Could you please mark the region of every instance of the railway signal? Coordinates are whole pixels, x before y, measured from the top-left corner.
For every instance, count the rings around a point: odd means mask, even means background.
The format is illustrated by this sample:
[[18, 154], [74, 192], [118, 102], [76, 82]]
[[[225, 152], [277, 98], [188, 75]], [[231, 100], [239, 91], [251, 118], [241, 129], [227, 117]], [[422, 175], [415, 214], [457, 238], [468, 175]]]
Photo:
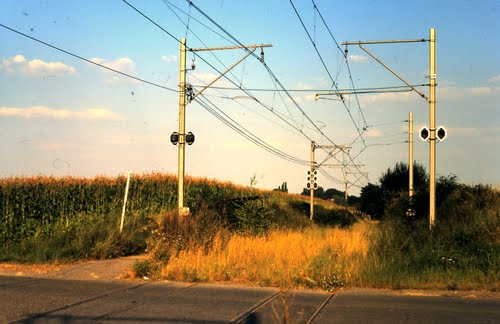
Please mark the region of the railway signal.
[[312, 187], [315, 191], [318, 187], [317, 180], [317, 170], [312, 171], [311, 173], [310, 169], [307, 173], [308, 174], [306, 187], [310, 190]]

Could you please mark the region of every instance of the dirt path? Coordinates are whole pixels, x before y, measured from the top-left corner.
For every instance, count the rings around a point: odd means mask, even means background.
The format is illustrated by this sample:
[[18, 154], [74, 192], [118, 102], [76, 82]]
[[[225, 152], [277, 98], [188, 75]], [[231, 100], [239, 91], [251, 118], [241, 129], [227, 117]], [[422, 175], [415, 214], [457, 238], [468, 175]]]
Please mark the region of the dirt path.
[[82, 261], [70, 264], [29, 264], [7, 263], [0, 263], [0, 275], [9, 276], [17, 276], [43, 278], [82, 280], [118, 280], [124, 278], [128, 272], [129, 274], [135, 261], [147, 259], [147, 255], [141, 255], [137, 256], [131, 256], [105, 260]]

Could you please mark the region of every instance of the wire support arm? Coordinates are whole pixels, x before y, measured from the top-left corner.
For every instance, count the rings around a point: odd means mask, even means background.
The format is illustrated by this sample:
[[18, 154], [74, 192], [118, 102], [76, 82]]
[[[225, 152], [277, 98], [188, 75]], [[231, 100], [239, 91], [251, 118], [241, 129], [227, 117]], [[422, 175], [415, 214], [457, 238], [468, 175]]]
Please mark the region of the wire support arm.
[[367, 49], [360, 44], [359, 43], [359, 47], [384, 67], [399, 79], [414, 91], [427, 101], [429, 101], [429, 98], [423, 93], [418, 90], [410, 83], [387, 65]]
[[230, 71], [249, 56], [254, 53], [256, 49], [254, 47], [253, 51], [251, 51], [245, 54], [245, 56], [236, 62], [228, 68], [222, 73], [217, 77], [205, 86], [193, 96], [191, 100], [195, 98], [202, 93], [212, 85], [227, 74]]

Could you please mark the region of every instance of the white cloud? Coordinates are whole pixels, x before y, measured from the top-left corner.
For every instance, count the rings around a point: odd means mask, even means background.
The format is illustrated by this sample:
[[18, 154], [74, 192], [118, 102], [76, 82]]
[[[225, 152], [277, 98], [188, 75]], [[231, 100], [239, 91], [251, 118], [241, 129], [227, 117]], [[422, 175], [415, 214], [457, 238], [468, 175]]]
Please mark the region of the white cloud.
[[460, 99], [466, 96], [486, 96], [494, 94], [500, 92], [500, 87], [485, 86], [471, 87], [463, 87], [449, 86], [447, 87], [437, 87], [437, 93], [438, 99]]
[[313, 89], [313, 86], [299, 82], [297, 85], [297, 89], [302, 90], [309, 90]]
[[46, 117], [49, 118], [66, 120], [70, 119], [89, 120], [118, 121], [125, 120], [125, 117], [119, 115], [108, 109], [100, 108], [90, 108], [83, 111], [77, 111], [66, 109], [55, 109], [43, 106], [33, 106], [28, 108], [6, 107], [0, 107], [0, 116], [30, 118]]
[[47, 62], [40, 59], [35, 59], [28, 61], [22, 54], [18, 54], [14, 56], [0, 61], [0, 70], [3, 70], [9, 73], [20, 73], [25, 75], [34, 76], [61, 76], [75, 74], [77, 70], [73, 67], [68, 65], [61, 62]]
[[177, 61], [177, 56], [175, 55], [163, 55], [162, 57], [161, 55], [161, 60], [167, 63], [172, 63]]
[[[195, 80], [190, 82], [194, 83], [192, 84], [205, 85], [211, 82], [219, 76], [209, 72], [195, 72], [189, 74], [190, 79], [191, 78]], [[217, 81], [214, 85], [219, 86], [230, 87], [234, 87], [234, 85], [228, 81], [223, 77]], [[199, 83], [201, 82], [202, 84]]]
[[12, 59], [13, 62], [18, 63], [24, 63], [26, 60], [24, 56], [19, 54], [15, 56]]
[[360, 96], [361, 103], [365, 104], [369, 104], [381, 102], [408, 102], [414, 100], [416, 97], [418, 100], [418, 94], [411, 92], [401, 92], [399, 93], [382, 93], [370, 95], [366, 95]]
[[[124, 57], [118, 58], [114, 60], [108, 60], [101, 58], [96, 57], [91, 59], [91, 61], [107, 67], [114, 70], [129, 74], [133, 74], [135, 71], [135, 64], [133, 60], [128, 57]], [[103, 73], [110, 76], [109, 78], [104, 81], [107, 83], [137, 83], [138, 81], [133, 79], [122, 76], [110, 71], [103, 70]]]
[[486, 95], [490, 94], [494, 92], [494, 89], [490, 87], [471, 87], [469, 88], [465, 88], [465, 92], [470, 95]]
[[381, 137], [383, 134], [381, 130], [377, 129], [368, 129], [368, 130], [364, 132], [364, 136], [366, 136], [368, 138], [374, 138]]
[[314, 93], [304, 96], [304, 99], [310, 101], [315, 101], [316, 99], [316, 95], [317, 94]]
[[481, 132], [480, 131], [478, 128], [469, 128], [465, 127], [461, 128], [450, 128], [446, 127], [446, 128], [448, 131], [448, 135], [459, 136], [464, 137], [479, 136]]
[[498, 75], [492, 77], [487, 80], [490, 83], [500, 83], [500, 74], [496, 74]]
[[361, 55], [351, 54], [350, 56], [349, 54], [349, 59], [354, 62], [363, 62], [368, 60], [368, 57], [367, 57], [363, 55]]

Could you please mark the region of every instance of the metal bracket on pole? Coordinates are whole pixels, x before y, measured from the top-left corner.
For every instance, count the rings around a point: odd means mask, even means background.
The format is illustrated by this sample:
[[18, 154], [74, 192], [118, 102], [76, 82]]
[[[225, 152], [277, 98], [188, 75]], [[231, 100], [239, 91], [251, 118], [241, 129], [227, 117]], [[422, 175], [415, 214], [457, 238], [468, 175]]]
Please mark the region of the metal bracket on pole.
[[[346, 46], [346, 54], [348, 45], [357, 45], [369, 55], [397, 77], [414, 91], [427, 101], [429, 105], [429, 131], [428, 135], [429, 147], [429, 226], [431, 230], [435, 223], [436, 191], [436, 110], [435, 106], [436, 100], [436, 32], [434, 28], [429, 28], [429, 39], [397, 40], [366, 41], [348, 42], [341, 43]], [[420, 92], [413, 86], [364, 47], [361, 45], [376, 44], [401, 43], [413, 43], [416, 42], [429, 42], [429, 97]], [[413, 190], [410, 187], [410, 192]]]
[[193, 100], [199, 95], [225, 75], [235, 67], [249, 56], [254, 53], [256, 49], [251, 50], [253, 51], [249, 51], [246, 55], [231, 66], [225, 71], [213, 80], [199, 91], [191, 97], [189, 101], [191, 102]]
[[[211, 48], [187, 48], [186, 43], [186, 38], [181, 38], [180, 43], [180, 55], [179, 78], [179, 130], [174, 137], [175, 137], [175, 144], [178, 144], [179, 149], [178, 158], [178, 211], [179, 217], [189, 216], [189, 208], [184, 206], [185, 191], [184, 187], [185, 169], [185, 145], [193, 143], [185, 140], [187, 135], [194, 137], [192, 133], [185, 134], [185, 112], [186, 104], [194, 99], [213, 84], [250, 55], [252, 55], [257, 48], [271, 47], [272, 45], [268, 44], [241, 46], [235, 46]], [[228, 50], [232, 50], [233, 49], [245, 49], [249, 52], [244, 57], [230, 67], [218, 77], [203, 88], [198, 93], [194, 94], [191, 86], [186, 84], [186, 51], [194, 52], [203, 51]], [[261, 59], [263, 58], [261, 54]]]

